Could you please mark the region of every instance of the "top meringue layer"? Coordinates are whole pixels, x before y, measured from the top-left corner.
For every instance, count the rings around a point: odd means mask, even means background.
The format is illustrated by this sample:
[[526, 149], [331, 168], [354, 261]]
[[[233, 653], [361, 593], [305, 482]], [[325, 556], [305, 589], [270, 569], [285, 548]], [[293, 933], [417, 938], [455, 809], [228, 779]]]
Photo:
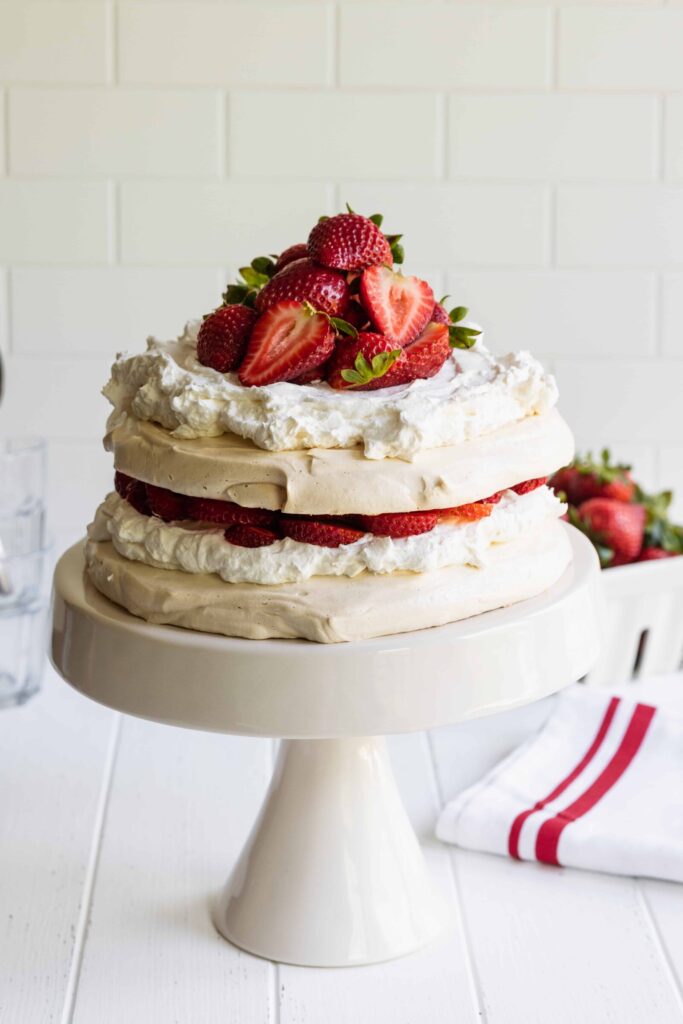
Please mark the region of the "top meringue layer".
[[556, 382], [527, 351], [496, 358], [479, 342], [471, 351], [457, 349], [435, 377], [396, 387], [367, 392], [333, 390], [326, 382], [302, 385], [283, 382], [261, 387], [243, 387], [235, 374], [222, 374], [197, 362], [196, 341], [199, 322], [192, 322], [176, 341], [162, 342], [150, 337], [145, 354], [117, 357], [104, 393], [114, 407], [109, 426], [110, 430], [129, 412], [140, 420], [156, 422], [180, 438], [214, 437], [229, 432], [250, 440], [260, 448], [272, 451], [363, 447], [367, 459], [399, 458], [409, 460], [420, 451], [456, 444], [487, 434], [511, 423], [549, 411], [557, 402]]

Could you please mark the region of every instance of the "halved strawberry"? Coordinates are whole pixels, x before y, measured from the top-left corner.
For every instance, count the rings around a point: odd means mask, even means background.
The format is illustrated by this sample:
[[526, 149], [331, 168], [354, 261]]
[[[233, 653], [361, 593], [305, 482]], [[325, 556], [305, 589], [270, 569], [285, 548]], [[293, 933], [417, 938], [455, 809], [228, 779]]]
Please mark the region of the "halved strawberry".
[[447, 325], [430, 322], [420, 336], [404, 348], [402, 358], [398, 359], [383, 378], [380, 386], [387, 387], [410, 383], [415, 380], [429, 378], [437, 374], [452, 353]]
[[350, 212], [323, 219], [316, 224], [310, 233], [308, 240], [308, 253], [317, 262], [327, 267], [345, 270], [357, 270], [376, 265], [386, 264], [391, 266], [394, 260], [390, 244], [378, 226], [369, 218]]
[[146, 484], [138, 480], [133, 480], [127, 491], [126, 499], [133, 508], [141, 514], [146, 515], [150, 515], [150, 508], [147, 493], [147, 488]]
[[405, 277], [386, 266], [373, 266], [363, 272], [360, 287], [361, 300], [375, 326], [396, 346], [404, 347], [417, 338], [431, 319], [434, 308], [434, 296], [431, 287], [425, 282], [416, 277]]
[[388, 513], [369, 516], [365, 515], [359, 517], [361, 524], [367, 531], [377, 535], [399, 538], [429, 532], [435, 527], [439, 519], [439, 513], [435, 511], [414, 511], [416, 512]]
[[274, 513], [265, 509], [245, 507], [233, 502], [210, 498], [188, 497], [186, 504], [186, 514], [190, 519], [228, 526], [236, 524], [259, 526], [268, 526], [273, 521]]
[[165, 488], [147, 484], [146, 486], [148, 502], [152, 514], [167, 522], [184, 519], [186, 515], [186, 498], [182, 495]]
[[239, 379], [245, 386], [261, 386], [280, 381], [291, 380], [325, 361], [333, 350], [335, 333], [326, 315], [317, 312], [310, 306], [296, 301], [281, 301], [272, 306], [256, 321], [249, 340], [245, 357], [239, 369]]
[[253, 548], [271, 545], [275, 542], [280, 539], [277, 533], [269, 529], [257, 526], [238, 523], [225, 530], [224, 534], [225, 540], [232, 544], [243, 547]]
[[541, 478], [531, 479], [515, 485], [511, 488], [516, 494], [523, 495], [541, 487], [547, 483], [548, 477], [543, 477]]
[[327, 520], [318, 520], [311, 518], [283, 517], [280, 524], [282, 532], [285, 536], [302, 543], [306, 543], [326, 547], [337, 547], [353, 543], [363, 536], [363, 532], [352, 528], [341, 523]]
[[126, 499], [130, 488], [133, 484], [135, 482], [133, 478], [117, 470], [114, 477], [114, 484], [116, 492], [123, 498]]
[[459, 506], [440, 510], [439, 515], [440, 519], [447, 520], [456, 520], [475, 521], [490, 516], [496, 503], [499, 499], [499, 496], [495, 495], [490, 499], [464, 504]]
[[204, 319], [198, 333], [197, 344], [197, 357], [199, 362], [220, 372], [225, 373], [235, 369], [239, 364], [246, 348], [249, 332], [255, 321], [257, 315], [254, 310], [244, 305], [232, 304], [220, 307]]
[[332, 388], [341, 389], [352, 387], [356, 390], [372, 390], [385, 386], [385, 377], [395, 363], [404, 358], [404, 351], [397, 348], [381, 335], [362, 331], [356, 338], [346, 337], [339, 340], [336, 345], [327, 367], [327, 380]]
[[307, 257], [308, 253], [308, 248], [306, 243], [297, 243], [284, 250], [277, 258], [274, 269], [276, 274], [288, 264], [300, 259]]
[[350, 293], [345, 276], [337, 271], [319, 266], [307, 257], [290, 262], [269, 281], [258, 294], [255, 303], [256, 309], [262, 313], [275, 304], [284, 300], [309, 301], [315, 308], [333, 316], [343, 316], [349, 303]]

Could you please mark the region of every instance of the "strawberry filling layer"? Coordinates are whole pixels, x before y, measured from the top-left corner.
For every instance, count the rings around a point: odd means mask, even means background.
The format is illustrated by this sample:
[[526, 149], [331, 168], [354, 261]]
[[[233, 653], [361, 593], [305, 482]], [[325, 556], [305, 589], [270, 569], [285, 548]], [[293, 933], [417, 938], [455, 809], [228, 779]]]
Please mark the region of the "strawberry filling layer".
[[[295, 516], [259, 508], [248, 508], [229, 501], [188, 496], [134, 479], [118, 471], [115, 475], [115, 491], [140, 514], [157, 517], [165, 522], [199, 522], [225, 527], [225, 541], [240, 547], [263, 547], [287, 537], [300, 542], [333, 548], [354, 543], [366, 534], [395, 538], [407, 537], [430, 532], [440, 523], [475, 521], [489, 516], [504, 492], [499, 492], [483, 499], [456, 507], [436, 510], [381, 514], [372, 516]], [[509, 488], [520, 496], [544, 485], [547, 477], [521, 482]]]

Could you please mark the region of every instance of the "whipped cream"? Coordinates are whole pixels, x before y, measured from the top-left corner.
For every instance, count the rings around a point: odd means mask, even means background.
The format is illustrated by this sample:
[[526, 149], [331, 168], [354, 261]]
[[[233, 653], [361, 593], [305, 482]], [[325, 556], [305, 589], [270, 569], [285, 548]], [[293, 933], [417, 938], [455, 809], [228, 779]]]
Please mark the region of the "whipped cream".
[[314, 576], [356, 576], [365, 571], [378, 574], [406, 571], [418, 573], [455, 565], [485, 566], [495, 545], [526, 536], [542, 523], [560, 516], [566, 508], [546, 486], [521, 496], [507, 490], [489, 517], [472, 522], [442, 523], [428, 533], [395, 539], [367, 534], [352, 544], [329, 548], [299, 542], [287, 538], [261, 548], [240, 547], [226, 542], [222, 529], [199, 524], [166, 523], [158, 518], [142, 515], [116, 493], [111, 493], [100, 506], [88, 531], [89, 540], [95, 542], [111, 540], [116, 551], [124, 558], [160, 568], [196, 573], [212, 573], [231, 583], [282, 584], [306, 580]]
[[495, 358], [480, 341], [470, 350], [455, 350], [435, 377], [373, 392], [339, 391], [322, 382], [302, 386], [283, 382], [261, 387], [243, 387], [234, 373], [222, 374], [198, 362], [195, 345], [200, 322], [189, 323], [177, 341], [148, 340], [146, 353], [130, 356], [118, 355], [104, 393], [114, 407], [108, 426], [111, 431], [127, 414], [162, 425], [179, 438], [214, 437], [228, 432], [251, 440], [260, 448], [273, 451], [363, 446], [367, 459], [412, 458], [418, 451], [452, 445], [489, 433], [526, 417], [550, 411], [558, 399], [555, 381], [529, 353], [524, 351]]

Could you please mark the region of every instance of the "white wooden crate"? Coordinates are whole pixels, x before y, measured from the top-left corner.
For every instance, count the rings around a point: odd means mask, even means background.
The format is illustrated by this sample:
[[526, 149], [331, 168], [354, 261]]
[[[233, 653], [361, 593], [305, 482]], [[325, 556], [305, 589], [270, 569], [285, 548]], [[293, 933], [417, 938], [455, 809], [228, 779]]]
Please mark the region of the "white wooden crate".
[[622, 566], [602, 571], [602, 581], [605, 598], [603, 647], [598, 661], [584, 681], [590, 684], [601, 686], [616, 685], [650, 675], [674, 671], [683, 666], [683, 556]]

